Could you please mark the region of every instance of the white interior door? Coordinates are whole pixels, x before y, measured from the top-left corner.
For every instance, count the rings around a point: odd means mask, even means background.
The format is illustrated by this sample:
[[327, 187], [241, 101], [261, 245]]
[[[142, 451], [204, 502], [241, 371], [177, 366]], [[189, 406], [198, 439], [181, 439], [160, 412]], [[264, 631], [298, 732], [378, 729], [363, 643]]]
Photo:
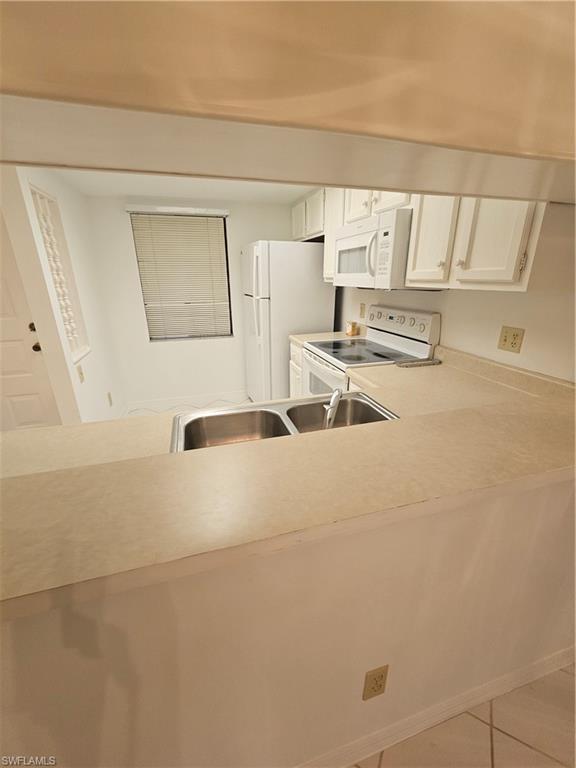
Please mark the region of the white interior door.
[[406, 274], [406, 284], [433, 283], [447, 282], [450, 267], [459, 203], [459, 197], [428, 195], [413, 195], [412, 200], [413, 214]]
[[0, 281], [1, 304], [0, 309], [0, 358], [1, 404], [0, 427], [2, 431], [60, 424], [61, 420], [53, 394], [37, 335], [30, 327], [33, 321], [3, 218], [1, 224]]
[[512, 283], [517, 281], [520, 273], [521, 261], [525, 251], [535, 208], [535, 203], [524, 201], [481, 198], [462, 198], [460, 207], [453, 252], [453, 274], [455, 279], [460, 282]]

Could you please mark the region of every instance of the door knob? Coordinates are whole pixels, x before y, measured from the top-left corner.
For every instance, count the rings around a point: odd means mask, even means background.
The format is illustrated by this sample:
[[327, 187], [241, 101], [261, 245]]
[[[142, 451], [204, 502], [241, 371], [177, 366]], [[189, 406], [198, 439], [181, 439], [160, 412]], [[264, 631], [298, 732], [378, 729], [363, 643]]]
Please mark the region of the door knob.
[[36, 352], [42, 351], [41, 350], [41, 346], [39, 342], [37, 342], [32, 345], [32, 350]]

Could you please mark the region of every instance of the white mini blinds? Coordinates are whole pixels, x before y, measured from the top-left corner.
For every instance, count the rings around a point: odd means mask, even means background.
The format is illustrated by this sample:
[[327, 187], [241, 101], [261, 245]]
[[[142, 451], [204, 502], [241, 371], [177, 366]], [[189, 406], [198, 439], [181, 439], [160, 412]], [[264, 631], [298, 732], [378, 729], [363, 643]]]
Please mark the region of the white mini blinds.
[[150, 340], [228, 336], [232, 335], [225, 221], [223, 217], [209, 216], [177, 215], [130, 213]]

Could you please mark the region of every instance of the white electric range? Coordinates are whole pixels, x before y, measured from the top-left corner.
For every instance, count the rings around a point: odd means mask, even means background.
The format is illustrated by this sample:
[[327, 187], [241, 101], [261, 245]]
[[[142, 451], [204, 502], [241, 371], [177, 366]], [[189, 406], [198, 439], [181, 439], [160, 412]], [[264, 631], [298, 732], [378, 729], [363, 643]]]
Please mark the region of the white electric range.
[[302, 395], [326, 394], [337, 388], [347, 391], [349, 387], [347, 372], [349, 368], [365, 366], [400, 363], [429, 359], [433, 357], [434, 347], [439, 342], [441, 314], [375, 305], [371, 305], [368, 312], [366, 336], [328, 341], [306, 342], [303, 349], [302, 376]]

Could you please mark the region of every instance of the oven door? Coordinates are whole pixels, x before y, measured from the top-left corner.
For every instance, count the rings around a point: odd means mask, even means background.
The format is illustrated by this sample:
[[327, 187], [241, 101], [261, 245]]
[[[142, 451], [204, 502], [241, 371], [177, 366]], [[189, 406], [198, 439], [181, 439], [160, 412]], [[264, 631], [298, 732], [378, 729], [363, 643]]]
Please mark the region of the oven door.
[[304, 348], [302, 360], [302, 396], [313, 396], [331, 393], [334, 389], [339, 388], [345, 391], [347, 387], [347, 377], [345, 373], [339, 369], [323, 360]]
[[369, 231], [337, 238], [335, 245], [335, 261], [334, 286], [340, 286], [374, 288], [376, 281], [376, 262], [378, 229], [373, 229]]

